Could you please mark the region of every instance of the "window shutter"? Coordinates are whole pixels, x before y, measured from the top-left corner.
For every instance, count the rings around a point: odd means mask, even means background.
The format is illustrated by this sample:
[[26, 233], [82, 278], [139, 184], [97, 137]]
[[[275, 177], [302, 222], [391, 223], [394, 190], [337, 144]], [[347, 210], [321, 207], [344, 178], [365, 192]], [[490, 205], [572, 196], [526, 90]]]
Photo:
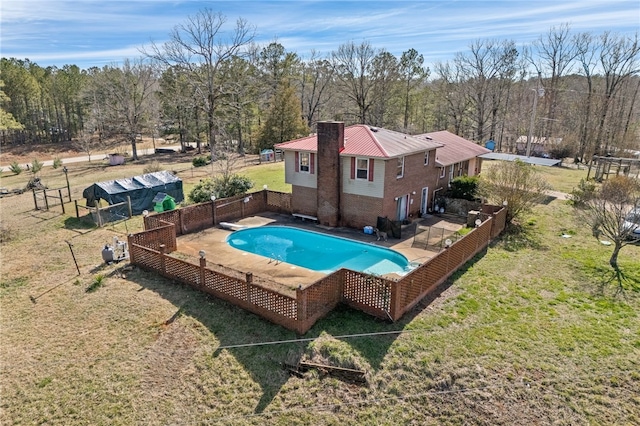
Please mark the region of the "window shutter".
[[310, 164], [309, 166], [310, 174], [314, 174], [315, 164], [315, 155], [314, 153], [310, 153]]
[[299, 172], [300, 168], [299, 161], [299, 153], [297, 150], [295, 153], [295, 172]]
[[369, 162], [368, 179], [369, 181], [373, 181], [374, 179], [374, 159], [370, 157]]
[[355, 179], [356, 167], [356, 159], [355, 157], [351, 157], [351, 166], [350, 177], [351, 179]]

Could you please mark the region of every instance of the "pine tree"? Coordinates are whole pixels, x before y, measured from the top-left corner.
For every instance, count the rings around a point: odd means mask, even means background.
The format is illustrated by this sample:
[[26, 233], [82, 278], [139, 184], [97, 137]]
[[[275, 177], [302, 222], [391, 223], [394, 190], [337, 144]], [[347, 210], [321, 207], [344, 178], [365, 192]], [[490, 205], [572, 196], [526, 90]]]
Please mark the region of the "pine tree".
[[259, 150], [271, 148], [275, 144], [295, 139], [306, 135], [310, 132], [308, 127], [302, 118], [302, 114], [299, 100], [296, 95], [293, 87], [287, 82], [279, 85], [278, 89], [272, 99], [270, 107], [267, 113], [267, 117], [258, 139], [258, 146]]

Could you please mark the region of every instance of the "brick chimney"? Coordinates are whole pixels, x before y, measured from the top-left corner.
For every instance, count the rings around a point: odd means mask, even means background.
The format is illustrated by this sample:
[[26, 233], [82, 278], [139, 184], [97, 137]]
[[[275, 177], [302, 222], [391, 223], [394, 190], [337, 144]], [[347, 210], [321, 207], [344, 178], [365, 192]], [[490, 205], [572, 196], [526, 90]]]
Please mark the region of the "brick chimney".
[[326, 226], [337, 227], [340, 221], [340, 196], [341, 194], [340, 153], [344, 146], [344, 122], [323, 121], [317, 123], [317, 162], [318, 166], [317, 175], [317, 215], [319, 223]]

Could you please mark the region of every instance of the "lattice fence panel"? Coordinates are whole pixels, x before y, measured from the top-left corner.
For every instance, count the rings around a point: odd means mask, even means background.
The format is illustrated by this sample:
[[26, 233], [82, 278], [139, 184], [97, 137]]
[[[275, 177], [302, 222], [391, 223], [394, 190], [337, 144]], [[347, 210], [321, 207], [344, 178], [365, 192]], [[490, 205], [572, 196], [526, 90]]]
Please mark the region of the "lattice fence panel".
[[205, 267], [205, 279], [204, 286], [206, 291], [213, 290], [212, 294], [219, 293], [230, 296], [236, 299], [242, 300], [246, 300], [246, 283], [242, 280], [224, 275]]
[[232, 221], [237, 219], [242, 218], [243, 208], [240, 204], [244, 204], [242, 200], [246, 197], [243, 196], [236, 196], [215, 201], [216, 207], [216, 222], [219, 223], [225, 221]]
[[129, 246], [130, 254], [130, 258], [133, 259], [132, 263], [136, 265], [145, 269], [161, 272], [161, 264], [162, 266], [161, 254], [155, 250], [146, 248], [135, 244], [130, 243]]
[[491, 240], [492, 236], [492, 231], [494, 227], [495, 218], [490, 218], [489, 220], [484, 222], [480, 227], [475, 230], [478, 232], [478, 246], [476, 250], [483, 248], [488, 245]]
[[403, 312], [407, 307], [416, 303], [426, 295], [426, 291], [434, 288], [434, 287], [442, 277], [437, 274], [435, 270], [433, 270], [425, 265], [422, 265], [413, 271], [402, 279], [396, 284], [400, 287], [401, 312]]
[[[440, 282], [447, 276], [450, 270], [448, 267], [448, 251], [443, 251], [436, 256], [428, 260], [428, 261], [419, 267], [419, 268], [425, 270], [428, 281], [435, 282]], [[398, 282], [404, 284], [406, 279], [407, 284], [410, 284], [410, 279], [411, 273]], [[406, 299], [402, 306], [405, 306], [412, 302]]]
[[182, 221], [183, 228], [182, 230], [183, 234], [186, 234], [199, 231], [206, 228], [213, 226], [213, 216], [212, 203], [210, 202], [185, 207], [181, 209]]
[[135, 234], [129, 235], [129, 245], [137, 244], [149, 248], [156, 250], [160, 250], [160, 245], [164, 244], [165, 246], [166, 252], [171, 252], [177, 250], [177, 243], [175, 233], [175, 227], [170, 224], [165, 224], [164, 226], [151, 229]]
[[271, 191], [267, 191], [267, 201], [266, 210], [272, 211], [280, 213], [292, 213], [291, 202], [291, 194]]
[[168, 256], [165, 256], [165, 275], [183, 283], [198, 287], [200, 279], [200, 269], [198, 265], [195, 265], [185, 261]]
[[[353, 271], [347, 270], [345, 274], [343, 296], [345, 301], [350, 305], [366, 311], [375, 315], [386, 316], [390, 311], [391, 288], [392, 282], [382, 278]], [[374, 311], [380, 312], [377, 314], [372, 312]]]
[[342, 299], [342, 284], [343, 270], [339, 270], [317, 281], [302, 291], [306, 300], [306, 317], [311, 318], [325, 314], [335, 307]]
[[259, 307], [290, 319], [297, 319], [297, 303], [295, 298], [288, 297], [258, 286], [250, 285], [249, 289], [250, 293], [250, 302]]
[[462, 239], [454, 244], [448, 249], [449, 253], [449, 271], [456, 269], [465, 263], [477, 246], [477, 230], [474, 230], [473, 232], [467, 235]]
[[[180, 227], [180, 209], [173, 210], [155, 214], [147, 217], [147, 221], [150, 217], [151, 218], [173, 224], [176, 226], [176, 235], [182, 235]], [[146, 219], [145, 222], [146, 225]]]

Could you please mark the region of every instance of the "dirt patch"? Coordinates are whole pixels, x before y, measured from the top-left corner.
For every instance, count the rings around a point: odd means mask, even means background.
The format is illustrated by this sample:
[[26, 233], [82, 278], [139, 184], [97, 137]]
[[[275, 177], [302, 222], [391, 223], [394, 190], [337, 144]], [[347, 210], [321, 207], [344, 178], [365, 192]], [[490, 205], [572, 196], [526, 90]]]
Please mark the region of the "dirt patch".
[[0, 164], [10, 164], [13, 162], [23, 163], [32, 161], [37, 158], [40, 161], [52, 160], [56, 158], [61, 158], [85, 155], [74, 146], [72, 142], [68, 141], [55, 144], [23, 145], [16, 145], [2, 146], [0, 153]]

